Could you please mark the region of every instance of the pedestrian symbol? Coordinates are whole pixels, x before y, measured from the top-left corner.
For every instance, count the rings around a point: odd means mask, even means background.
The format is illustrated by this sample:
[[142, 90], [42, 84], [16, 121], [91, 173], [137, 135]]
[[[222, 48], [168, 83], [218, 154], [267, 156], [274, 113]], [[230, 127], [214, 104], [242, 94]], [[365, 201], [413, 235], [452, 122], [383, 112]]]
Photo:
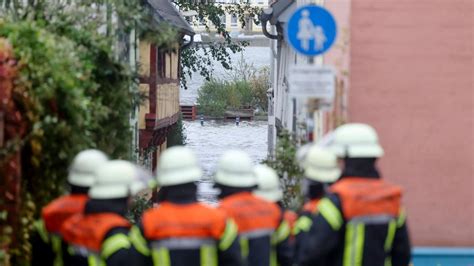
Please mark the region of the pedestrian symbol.
[[315, 56], [325, 53], [333, 44], [335, 40], [337, 28], [336, 23], [332, 15], [324, 8], [314, 5], [307, 5], [296, 10], [291, 17], [288, 22], [286, 33], [286, 38], [289, 44], [298, 52], [308, 56]]

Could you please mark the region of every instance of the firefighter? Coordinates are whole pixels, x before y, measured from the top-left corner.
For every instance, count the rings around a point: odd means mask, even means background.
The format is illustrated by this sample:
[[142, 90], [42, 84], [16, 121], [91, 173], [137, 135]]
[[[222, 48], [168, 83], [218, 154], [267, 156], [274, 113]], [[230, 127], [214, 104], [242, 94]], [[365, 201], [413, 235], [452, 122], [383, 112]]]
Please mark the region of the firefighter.
[[310, 214], [317, 212], [317, 207], [320, 200], [325, 194], [326, 188], [337, 181], [340, 176], [341, 172], [340, 168], [338, 167], [337, 158], [332, 152], [315, 145], [313, 145], [308, 151], [307, 156], [305, 157], [303, 166], [304, 172], [304, 181], [303, 189], [306, 196], [307, 200], [302, 209], [303, 212]]
[[89, 198], [83, 212], [75, 215], [66, 220], [61, 228], [61, 234], [67, 247], [64, 261], [66, 265], [77, 266], [124, 265], [134, 265], [131, 254], [132, 246], [128, 236], [131, 225], [125, 216], [130, 197], [146, 187], [151, 176], [130, 162], [119, 160], [113, 160], [100, 167], [96, 173], [96, 181], [89, 191]]
[[238, 226], [242, 255], [245, 265], [252, 266], [263, 266], [276, 265], [277, 261], [275, 252], [272, 252], [272, 238], [279, 226], [281, 219], [281, 212], [277, 205], [255, 196], [252, 192], [257, 186], [257, 182], [250, 157], [242, 151], [233, 150], [227, 152], [220, 158], [215, 176], [216, 188], [220, 190], [219, 199], [219, 209], [223, 210], [235, 220]]
[[131, 238], [136, 250], [137, 265], [172, 266], [213, 266], [222, 265], [237, 266], [241, 265], [240, 249], [238, 239], [237, 225], [221, 211], [197, 201], [197, 183], [202, 175], [202, 171], [193, 152], [185, 147], [178, 146], [167, 149], [160, 157], [157, 172], [157, 182], [160, 187], [160, 194], [157, 206], [145, 212], [139, 226], [132, 229]]
[[304, 171], [303, 190], [307, 200], [302, 209], [293, 231], [296, 238], [295, 256], [295, 261], [298, 261], [301, 256], [302, 248], [311, 236], [308, 233], [312, 225], [312, 219], [317, 213], [318, 204], [323, 196], [325, 196], [327, 186], [335, 182], [340, 176], [341, 172], [338, 166], [337, 157], [331, 152], [315, 145], [311, 145], [304, 156], [302, 165]]
[[69, 186], [70, 194], [60, 197], [49, 204], [42, 209], [41, 218], [35, 224], [35, 232], [32, 238], [32, 266], [39, 265], [45, 266], [52, 265], [58, 266], [63, 265], [60, 229], [64, 221], [72, 215], [82, 212], [88, 197], [87, 195], [89, 188], [93, 183], [95, 179], [94, 172], [101, 166], [108, 161], [107, 155], [98, 150], [91, 149], [80, 152], [74, 159], [70, 167], [67, 182]]
[[410, 261], [410, 245], [406, 221], [406, 215], [401, 203], [402, 192], [400, 187], [388, 183], [381, 179], [380, 174], [375, 165], [377, 159], [381, 157], [384, 152], [378, 141], [377, 133], [371, 126], [364, 124], [347, 124], [337, 128], [331, 135], [326, 137], [325, 145], [330, 149], [342, 160], [343, 168], [340, 180], [330, 187], [330, 193], [321, 200], [318, 205], [318, 213], [312, 220], [312, 225], [309, 232], [311, 236], [304, 246], [299, 265], [333, 265], [356, 266], [378, 265], [407, 266]]
[[270, 202], [277, 204], [280, 209], [281, 220], [282, 220], [274, 236], [274, 243], [276, 246], [276, 252], [278, 265], [282, 266], [287, 265], [293, 265], [294, 238], [291, 233], [296, 222], [297, 218], [297, 214], [290, 210], [285, 210], [282, 200], [283, 200], [283, 192], [280, 186], [278, 175], [275, 170], [266, 165], [258, 165], [254, 167], [254, 172], [256, 176], [258, 184], [258, 188], [254, 192], [254, 194]]

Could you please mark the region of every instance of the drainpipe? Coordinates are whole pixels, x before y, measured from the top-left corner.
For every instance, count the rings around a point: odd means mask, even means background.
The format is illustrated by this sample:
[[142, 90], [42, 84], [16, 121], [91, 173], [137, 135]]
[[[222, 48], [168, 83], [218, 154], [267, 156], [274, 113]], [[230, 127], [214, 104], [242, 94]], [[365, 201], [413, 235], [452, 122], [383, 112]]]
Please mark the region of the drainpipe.
[[268, 32], [267, 29], [267, 24], [268, 22], [271, 18], [273, 14], [273, 8], [267, 8], [263, 10], [259, 17], [261, 22], [262, 22], [262, 28], [264, 36], [265, 36], [270, 39], [277, 40], [281, 40], [282, 38], [282, 36], [277, 34], [278, 35], [273, 35]]

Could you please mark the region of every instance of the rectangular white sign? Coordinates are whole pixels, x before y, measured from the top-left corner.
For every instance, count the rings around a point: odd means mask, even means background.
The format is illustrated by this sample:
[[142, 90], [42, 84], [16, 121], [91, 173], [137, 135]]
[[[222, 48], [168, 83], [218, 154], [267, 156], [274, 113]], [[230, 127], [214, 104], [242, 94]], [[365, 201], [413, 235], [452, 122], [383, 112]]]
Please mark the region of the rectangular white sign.
[[289, 75], [288, 79], [289, 87], [289, 93], [291, 97], [302, 98], [310, 98], [323, 99], [331, 101], [334, 97], [335, 93], [335, 72], [332, 67], [324, 65], [294, 65], [289, 68]]

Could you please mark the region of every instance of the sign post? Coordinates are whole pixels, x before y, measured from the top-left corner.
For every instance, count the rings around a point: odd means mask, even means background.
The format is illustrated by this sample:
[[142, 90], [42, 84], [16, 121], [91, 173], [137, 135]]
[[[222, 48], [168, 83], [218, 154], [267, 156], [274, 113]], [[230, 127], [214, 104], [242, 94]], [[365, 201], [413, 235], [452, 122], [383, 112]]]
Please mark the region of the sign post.
[[296, 9], [289, 19], [285, 33], [285, 38], [291, 47], [297, 52], [303, 55], [311, 57], [321, 55], [328, 51], [331, 48], [335, 41], [337, 33], [337, 26], [334, 18], [331, 13], [322, 7], [314, 5], [306, 5]]
[[288, 79], [289, 83], [289, 94], [293, 99], [300, 98], [307, 98], [309, 103], [308, 106], [313, 108], [308, 112], [313, 112], [313, 117], [314, 125], [313, 134], [315, 141], [323, 132], [321, 122], [323, 118], [322, 110], [332, 110], [335, 92], [335, 71], [329, 66], [314, 64], [314, 57], [322, 55], [330, 49], [336, 40], [337, 32], [337, 27], [336, 22], [331, 13], [321, 6], [313, 5], [305, 5], [295, 10], [288, 21], [285, 33], [285, 38], [289, 45], [298, 53], [309, 57], [310, 64], [298, 64], [290, 67]]
[[290, 95], [294, 97], [299, 97], [314, 98], [332, 100], [335, 94], [335, 72], [332, 67], [315, 65], [294, 65], [289, 68], [289, 73]]

